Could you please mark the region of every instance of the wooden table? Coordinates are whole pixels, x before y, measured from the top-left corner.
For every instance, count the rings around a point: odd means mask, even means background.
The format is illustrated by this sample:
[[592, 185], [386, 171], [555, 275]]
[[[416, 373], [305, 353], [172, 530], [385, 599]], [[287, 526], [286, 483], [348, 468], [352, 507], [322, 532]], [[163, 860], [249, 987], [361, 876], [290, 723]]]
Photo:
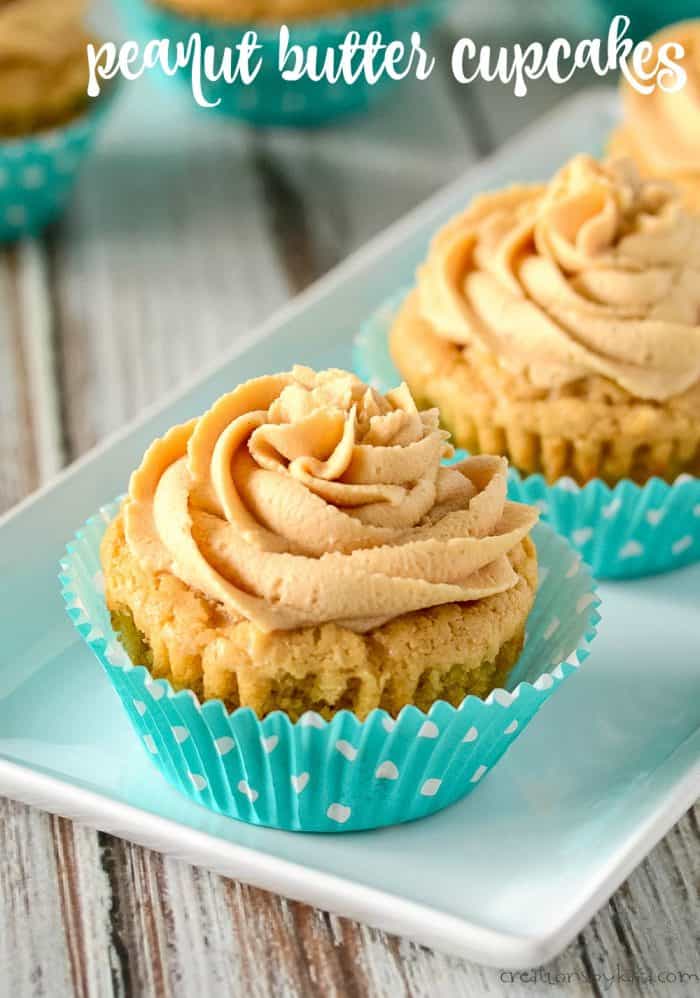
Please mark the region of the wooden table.
[[[256, 132], [191, 113], [187, 102], [175, 98], [160, 120], [143, 121], [142, 109], [152, 92], [130, 88], [116, 111], [99, 154], [88, 167], [66, 218], [41, 238], [0, 253], [0, 510], [10, 506], [186, 377], [371, 236], [563, 96], [566, 90], [540, 82], [526, 101], [515, 101], [502, 87], [457, 87], [444, 71], [366, 119], [313, 133]], [[664, 995], [685, 993], [670, 984], [615, 983], [606, 988], [585, 982], [595, 974], [641, 969], [699, 971], [700, 810], [689, 812], [536, 985], [516, 980], [245, 886], [4, 799], [0, 803], [0, 996], [188, 995], [319, 995], [446, 996], [483, 994]], [[444, 68], [453, 33], [466, 23], [455, 20], [438, 39]], [[188, 141], [168, 140], [179, 117]]]

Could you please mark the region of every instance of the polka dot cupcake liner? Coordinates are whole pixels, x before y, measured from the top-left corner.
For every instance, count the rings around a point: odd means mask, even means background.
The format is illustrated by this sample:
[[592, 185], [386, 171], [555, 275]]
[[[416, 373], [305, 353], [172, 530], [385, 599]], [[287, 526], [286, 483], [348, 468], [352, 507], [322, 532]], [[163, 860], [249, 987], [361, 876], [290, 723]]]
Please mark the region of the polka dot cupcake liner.
[[[656, 477], [641, 486], [625, 478], [612, 488], [598, 478], [580, 487], [572, 478], [564, 477], [549, 485], [540, 474], [522, 475], [512, 467], [509, 471], [509, 494], [511, 499], [538, 506], [542, 519], [568, 540], [592, 569], [595, 576], [602, 579], [626, 579], [663, 572], [684, 566], [700, 559], [700, 478], [681, 474], [672, 485]], [[386, 302], [363, 326], [354, 342], [353, 361], [355, 370], [361, 378], [384, 392], [402, 381], [389, 352], [389, 331], [396, 313], [407, 292], [403, 291]], [[457, 451], [456, 460], [464, 456], [465, 451]]]
[[[263, 60], [260, 72], [251, 85], [202, 80], [202, 89], [207, 102], [222, 101], [214, 110], [258, 125], [285, 126], [314, 126], [326, 123], [347, 114], [361, 112], [371, 106], [396, 84], [385, 75], [372, 86], [362, 77], [353, 83], [303, 80], [285, 82], [278, 71], [279, 27], [266, 24], [225, 25], [185, 16], [158, 6], [150, 0], [121, 0], [130, 34], [144, 42], [154, 38], [186, 43], [195, 31], [201, 35], [203, 45], [213, 45], [217, 51], [239, 43], [247, 31], [256, 30], [261, 48], [257, 54]], [[327, 52], [340, 44], [350, 30], [356, 30], [363, 41], [373, 31], [380, 31], [385, 42], [400, 41], [410, 47], [411, 32], [419, 31], [424, 44], [448, 6], [449, 0], [416, 0], [358, 13], [321, 17], [306, 21], [289, 23], [291, 42], [300, 44], [307, 51], [310, 45], [318, 46], [318, 65], [322, 67]], [[164, 84], [174, 82], [187, 90], [192, 101], [190, 71], [184, 69], [171, 78], [161, 74]]]
[[338, 832], [373, 828], [425, 817], [469, 794], [490, 772], [542, 706], [586, 658], [599, 621], [597, 596], [589, 573], [565, 541], [543, 524], [534, 528], [542, 581], [529, 622], [525, 647], [505, 689], [495, 690], [484, 700], [469, 695], [458, 709], [438, 701], [427, 714], [409, 705], [393, 720], [384, 710], [374, 710], [364, 722], [345, 710], [329, 722], [311, 711], [294, 724], [280, 711], [261, 720], [247, 707], [228, 713], [221, 701], [200, 702], [191, 691], [175, 692], [168, 680], [154, 680], [145, 668], [133, 664], [115, 637], [103, 596], [98, 548], [106, 526], [119, 509], [117, 501], [104, 508], [79, 531], [61, 563], [60, 580], [69, 617], [102, 666], [121, 701], [147, 756], [173, 786], [197, 803], [229, 817], [253, 824], [295, 831]]
[[62, 212], [73, 190], [80, 168], [91, 149], [110, 98], [105, 97], [78, 118], [62, 127], [23, 138], [0, 140], [0, 242], [11, 242], [39, 232]]

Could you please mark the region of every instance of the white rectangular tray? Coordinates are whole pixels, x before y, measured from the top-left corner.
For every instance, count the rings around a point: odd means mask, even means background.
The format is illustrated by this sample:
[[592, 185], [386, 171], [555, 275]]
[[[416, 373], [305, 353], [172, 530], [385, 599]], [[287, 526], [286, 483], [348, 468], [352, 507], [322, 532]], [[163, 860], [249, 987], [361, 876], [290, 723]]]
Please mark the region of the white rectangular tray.
[[[245, 378], [298, 363], [350, 366], [352, 336], [365, 316], [398, 287], [408, 283], [434, 229], [478, 191], [512, 181], [542, 179], [579, 149], [599, 153], [615, 118], [613, 100], [604, 90], [574, 99], [389, 230], [248, 337], [208, 375], [99, 448], [0, 522], [0, 793], [82, 821], [195, 863], [484, 963], [516, 968], [545, 961], [566, 945], [646, 853], [694, 801], [700, 789], [700, 705], [697, 650], [700, 565], [667, 576], [601, 587], [603, 621], [590, 659], [542, 711], [502, 763], [465, 801], [430, 819], [395, 829], [341, 836], [303, 836], [249, 827], [199, 809], [165, 785], [143, 754], [105, 677], [66, 619], [55, 573], [65, 543], [83, 520], [122, 489], [148, 442], [171, 425], [203, 410], [217, 396]], [[90, 703], [90, 727], [73, 725], [76, 703]]]

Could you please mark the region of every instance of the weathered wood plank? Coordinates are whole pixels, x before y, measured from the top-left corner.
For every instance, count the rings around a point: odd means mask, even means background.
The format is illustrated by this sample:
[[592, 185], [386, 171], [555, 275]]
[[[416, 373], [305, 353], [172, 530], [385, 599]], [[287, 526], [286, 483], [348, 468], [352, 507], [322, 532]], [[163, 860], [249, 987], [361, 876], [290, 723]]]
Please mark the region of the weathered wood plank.
[[38, 485], [38, 470], [32, 430], [32, 413], [27, 383], [26, 362], [23, 345], [21, 314], [21, 298], [18, 279], [19, 263], [17, 250], [0, 251], [0, 423], [6, 429], [0, 435], [0, 513], [9, 507]]
[[46, 814], [0, 798], [0, 974], [0, 992], [7, 995], [62, 996], [72, 994], [72, 976], [69, 952], [65, 936], [60, 892], [57, 887], [58, 869], [51, 836], [51, 818]]
[[[112, 993], [109, 968], [110, 902], [109, 886], [102, 874], [97, 833], [0, 797], [0, 993], [9, 995], [86, 996]], [[33, 241], [0, 253], [0, 409], [0, 512], [55, 474], [64, 461], [53, 347], [53, 324], [42, 244]]]

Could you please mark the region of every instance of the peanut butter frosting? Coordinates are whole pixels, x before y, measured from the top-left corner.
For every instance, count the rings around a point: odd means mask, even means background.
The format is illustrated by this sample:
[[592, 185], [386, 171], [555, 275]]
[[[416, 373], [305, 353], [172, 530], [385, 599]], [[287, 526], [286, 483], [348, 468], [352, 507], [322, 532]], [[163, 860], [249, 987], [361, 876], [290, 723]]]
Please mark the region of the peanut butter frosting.
[[434, 410], [419, 412], [405, 384], [384, 396], [346, 372], [295, 367], [291, 372], [253, 379], [218, 400], [204, 416], [176, 427], [151, 445], [133, 476], [123, 510], [127, 546], [145, 570], [170, 573], [221, 606], [231, 617], [247, 619], [264, 631], [288, 630], [331, 622], [363, 633], [405, 613], [449, 603], [472, 601], [513, 588], [519, 579], [507, 556], [529, 532], [538, 517], [535, 509], [506, 501], [506, 462], [503, 458], [479, 457], [448, 468], [441, 460], [452, 453]]
[[693, 20], [670, 26], [650, 39], [655, 54], [661, 46], [673, 41], [683, 46], [684, 56], [679, 61], [688, 78], [681, 90], [671, 93], [656, 85], [651, 93], [641, 93], [628, 82], [624, 83], [622, 92], [625, 123], [614, 146], [625, 149], [638, 163], [643, 173], [675, 180], [682, 185], [691, 184], [694, 188], [694, 204], [700, 209], [700, 20]]
[[551, 390], [600, 374], [639, 399], [665, 401], [700, 382], [700, 219], [684, 209], [672, 185], [641, 178], [630, 160], [601, 163], [583, 154], [569, 161], [548, 185], [521, 186], [477, 198], [466, 212], [446, 225], [434, 239], [426, 262], [419, 270], [418, 285], [420, 313], [440, 337], [495, 356], [504, 368], [523, 375], [534, 387]]
[[0, 131], [28, 131], [72, 111], [76, 104], [85, 104], [88, 79], [86, 46], [90, 38], [85, 29], [86, 0], [0, 0]]

